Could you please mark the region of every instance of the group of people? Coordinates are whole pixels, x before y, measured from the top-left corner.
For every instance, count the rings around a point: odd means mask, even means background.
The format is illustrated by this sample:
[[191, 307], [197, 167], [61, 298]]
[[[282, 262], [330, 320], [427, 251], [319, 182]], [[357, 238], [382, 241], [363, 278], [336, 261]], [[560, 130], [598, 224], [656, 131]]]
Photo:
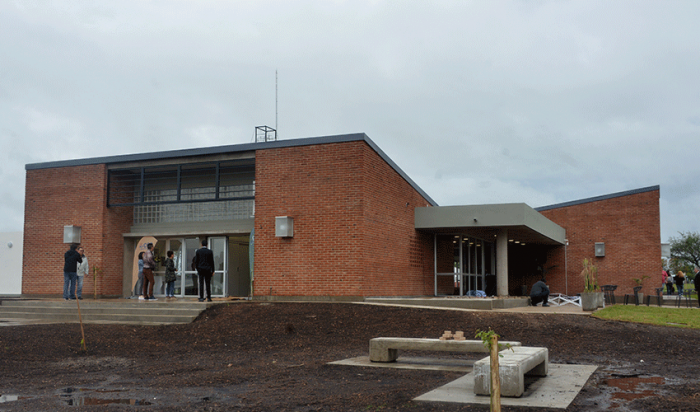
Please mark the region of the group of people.
[[73, 300], [77, 299], [82, 300], [82, 291], [84, 282], [84, 278], [89, 272], [88, 260], [83, 247], [77, 244], [72, 244], [69, 249], [64, 255], [64, 283], [63, 296], [64, 300]]
[[[667, 270], [662, 270], [662, 288], [665, 284], [667, 291], [667, 295], [674, 295], [674, 290], [673, 286], [675, 282], [678, 296], [683, 296], [684, 285], [686, 280], [686, 276], [682, 271], [678, 271], [675, 277], [671, 274], [671, 270], [669, 269]], [[696, 267], [696, 273], [699, 271]]]
[[[201, 248], [197, 250], [192, 262], [192, 270], [197, 270], [199, 281], [199, 302], [205, 302], [205, 291], [206, 293], [206, 301], [211, 302], [211, 279], [213, 275], [215, 267], [213, 252], [207, 248], [207, 240], [201, 242]], [[153, 271], [157, 268], [153, 253], [154, 246], [152, 242], [146, 245], [146, 251], [139, 253], [138, 260], [139, 270], [137, 283], [135, 289], [135, 294], [140, 294], [139, 299], [154, 301], [158, 299], [153, 295], [154, 283], [154, 275]], [[166, 285], [166, 298], [175, 298], [176, 267], [173, 258], [174, 252], [170, 250], [166, 254], [166, 258], [163, 263], [165, 270], [164, 280]]]

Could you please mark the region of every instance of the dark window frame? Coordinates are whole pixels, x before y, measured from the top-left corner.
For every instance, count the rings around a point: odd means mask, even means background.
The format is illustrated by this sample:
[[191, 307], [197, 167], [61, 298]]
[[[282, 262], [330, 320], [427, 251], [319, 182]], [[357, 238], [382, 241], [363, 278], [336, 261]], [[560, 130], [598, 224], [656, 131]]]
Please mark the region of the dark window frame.
[[[236, 164], [230, 160], [170, 165], [131, 167], [109, 169], [107, 179], [107, 207], [145, 206], [169, 204], [202, 203], [206, 202], [229, 201], [254, 200], [256, 196], [221, 197], [221, 175], [222, 169], [227, 173], [255, 173], [255, 163]], [[203, 168], [214, 167], [214, 185], [209, 187], [214, 189], [214, 197], [207, 199], [196, 199], [182, 200], [182, 193], [183, 167], [192, 168], [193, 166]], [[176, 167], [176, 200], [158, 201], [145, 201], [147, 177], [148, 172], [155, 172]], [[127, 178], [127, 190], [114, 192], [113, 179], [117, 179], [121, 176], [128, 176], [131, 171], [131, 181]], [[124, 202], [113, 202], [114, 198], [123, 199], [127, 197], [134, 199], [138, 193], [138, 201]], [[254, 178], [250, 183], [254, 185]]]

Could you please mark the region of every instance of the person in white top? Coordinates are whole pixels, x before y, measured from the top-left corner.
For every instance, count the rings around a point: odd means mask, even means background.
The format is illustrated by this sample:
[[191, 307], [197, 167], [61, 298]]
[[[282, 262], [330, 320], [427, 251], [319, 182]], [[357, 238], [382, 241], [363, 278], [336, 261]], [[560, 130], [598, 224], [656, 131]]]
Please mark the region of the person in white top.
[[77, 289], [76, 293], [77, 299], [82, 300], [82, 292], [84, 277], [86, 275], [89, 273], [88, 258], [84, 253], [84, 249], [81, 245], [77, 250], [79, 254], [80, 254], [82, 258], [82, 262], [78, 263], [77, 270]]

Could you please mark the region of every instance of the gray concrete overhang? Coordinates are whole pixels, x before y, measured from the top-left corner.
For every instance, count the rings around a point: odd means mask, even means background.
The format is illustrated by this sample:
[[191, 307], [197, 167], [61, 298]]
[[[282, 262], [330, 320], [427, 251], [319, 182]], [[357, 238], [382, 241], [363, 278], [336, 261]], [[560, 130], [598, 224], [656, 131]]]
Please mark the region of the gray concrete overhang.
[[507, 229], [509, 238], [528, 244], [557, 245], [565, 245], [566, 230], [524, 203], [513, 203], [511, 204], [499, 204], [456, 206], [421, 207], [415, 209], [415, 230], [439, 234], [463, 234], [487, 240], [492, 239], [503, 229]]

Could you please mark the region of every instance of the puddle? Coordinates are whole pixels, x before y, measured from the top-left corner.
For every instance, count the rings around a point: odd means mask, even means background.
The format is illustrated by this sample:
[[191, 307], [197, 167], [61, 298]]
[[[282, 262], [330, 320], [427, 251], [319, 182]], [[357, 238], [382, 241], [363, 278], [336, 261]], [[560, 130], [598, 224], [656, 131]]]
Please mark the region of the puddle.
[[25, 396], [6, 394], [4, 395], [0, 395], [0, 403], [4, 403], [14, 401], [26, 399], [29, 399], [29, 397]]
[[136, 405], [151, 405], [151, 402], [149, 402], [144, 399], [139, 399], [119, 398], [115, 399], [109, 398], [100, 398], [89, 395], [91, 394], [124, 392], [120, 390], [93, 390], [77, 388], [66, 388], [61, 391], [64, 393], [59, 396], [68, 406], [80, 406], [103, 405], [115, 404]]
[[[658, 386], [666, 383], [665, 378], [661, 377], [639, 377], [638, 375], [622, 376], [613, 374], [604, 382], [608, 386], [619, 390], [611, 393], [611, 406], [613, 409], [619, 406], [620, 401], [624, 402], [647, 397], [658, 396]], [[655, 386], [654, 390], [646, 388]]]
[[142, 399], [141, 400], [133, 399], [109, 399], [86, 397], [78, 397], [65, 400], [68, 406], [81, 406], [102, 405], [115, 404], [138, 405], [151, 405], [151, 403]]

